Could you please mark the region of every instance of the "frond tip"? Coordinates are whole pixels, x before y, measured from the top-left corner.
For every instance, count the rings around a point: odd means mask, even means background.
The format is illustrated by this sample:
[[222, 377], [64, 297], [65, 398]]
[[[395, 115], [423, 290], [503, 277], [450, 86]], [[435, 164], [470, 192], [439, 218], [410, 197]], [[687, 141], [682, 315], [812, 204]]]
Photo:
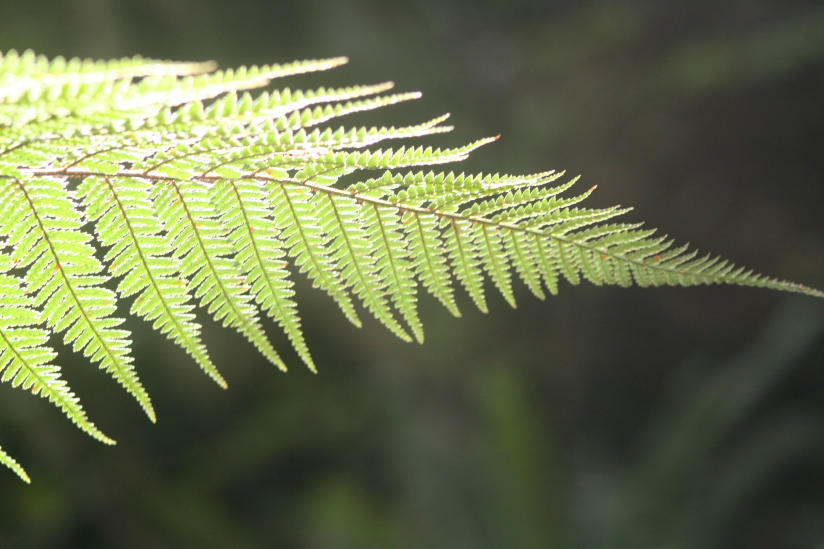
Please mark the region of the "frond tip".
[[[419, 92], [388, 93], [393, 84], [263, 92], [254, 98], [248, 91], [280, 77], [330, 69], [347, 61], [339, 58], [218, 71], [210, 64], [128, 59], [107, 62], [48, 60], [31, 52], [0, 54], [0, 353], [0, 380], [48, 399], [83, 431], [104, 443], [114, 443], [91, 422], [63, 378], [48, 338], [58, 335], [124, 386], [154, 422], [154, 411], [131, 356], [130, 333], [113, 314], [121, 304], [186, 351], [221, 388], [228, 385], [207, 352], [195, 314], [196, 303], [221, 324], [241, 332], [272, 364], [285, 371], [287, 364], [262, 327], [261, 315], [269, 316], [283, 332], [299, 358], [313, 371], [317, 370], [304, 335], [292, 276], [299, 272], [333, 299], [347, 320], [360, 327], [359, 305], [402, 340], [424, 342], [424, 328], [418, 312], [418, 293], [422, 287], [457, 317], [456, 288], [461, 286], [481, 312], [489, 311], [487, 281], [514, 308], [519, 280], [539, 299], [559, 291], [559, 280], [628, 286], [738, 284], [824, 297], [820, 290], [760, 275], [713, 256], [699, 254], [639, 224], [616, 221], [629, 208], [590, 208], [585, 205], [593, 189], [570, 194], [578, 178], [560, 181], [564, 174], [552, 171], [523, 175], [481, 174], [432, 171], [433, 166], [459, 162], [498, 136], [448, 148], [388, 144], [448, 132], [447, 115], [407, 126], [343, 127], [326, 125], [345, 116], [419, 98]], [[0, 461], [28, 482], [26, 472], [0, 448]]]
[[30, 477], [22, 466], [13, 458], [4, 451], [2, 447], [0, 447], [0, 463], [13, 471], [21, 480], [27, 484], [31, 483]]

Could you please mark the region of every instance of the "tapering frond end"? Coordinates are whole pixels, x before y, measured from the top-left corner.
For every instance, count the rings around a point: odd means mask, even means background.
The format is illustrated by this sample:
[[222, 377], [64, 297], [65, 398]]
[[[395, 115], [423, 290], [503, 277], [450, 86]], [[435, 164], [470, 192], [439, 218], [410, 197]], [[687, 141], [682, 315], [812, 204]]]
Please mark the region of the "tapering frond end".
[[32, 483], [29, 476], [23, 467], [0, 447], [0, 463], [12, 470], [21, 480], [27, 484]]
[[[615, 221], [632, 209], [619, 206], [592, 208], [586, 204], [595, 187], [570, 195], [579, 177], [561, 183], [564, 172], [548, 171], [524, 175], [472, 174], [433, 170], [442, 165], [460, 162], [501, 135], [445, 148], [390, 143], [449, 132], [448, 113], [410, 126], [330, 127], [327, 122], [420, 98], [420, 92], [389, 93], [392, 83], [306, 90], [264, 91], [256, 96], [244, 90], [263, 87], [276, 78], [331, 69], [349, 61], [342, 57], [216, 71], [213, 63], [182, 63], [132, 58], [104, 62], [45, 58], [32, 53], [0, 52], [0, 367], [0, 380], [48, 399], [81, 429], [103, 443], [114, 444], [89, 419], [61, 376], [48, 338], [57, 335], [132, 393], [153, 423], [156, 413], [133, 365], [130, 334], [113, 314], [126, 300], [133, 299], [130, 311], [184, 350], [222, 389], [228, 386], [207, 352], [195, 307], [207, 312], [215, 322], [239, 332], [281, 371], [287, 366], [261, 326], [262, 314], [273, 320], [311, 372], [318, 371], [305, 338], [293, 276], [302, 276], [333, 299], [345, 318], [360, 328], [359, 311], [372, 316], [403, 341], [424, 343], [424, 328], [419, 313], [419, 292], [426, 291], [458, 318], [458, 292], [465, 292], [480, 311], [489, 312], [493, 291], [514, 309], [519, 280], [539, 299], [558, 293], [561, 282], [629, 286], [737, 284], [824, 297], [820, 290], [759, 275], [712, 256], [698, 253], [638, 224]], [[0, 461], [28, 483], [26, 472], [0, 448]]]

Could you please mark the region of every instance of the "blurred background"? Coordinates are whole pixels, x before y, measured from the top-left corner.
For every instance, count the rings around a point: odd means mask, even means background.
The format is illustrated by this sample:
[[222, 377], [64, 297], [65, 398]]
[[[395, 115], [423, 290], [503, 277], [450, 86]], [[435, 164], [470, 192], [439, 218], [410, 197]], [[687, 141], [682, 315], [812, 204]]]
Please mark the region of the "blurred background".
[[[4, 447], [25, 464], [34, 481], [28, 488], [7, 471], [0, 474], [0, 547], [547, 548], [551, 547], [662, 548], [824, 547], [824, 302], [735, 287], [635, 289], [564, 285], [560, 295], [540, 303], [519, 286], [517, 311], [491, 296], [489, 316], [478, 313], [462, 294], [463, 319], [454, 319], [426, 295], [420, 301], [428, 341], [422, 346], [404, 344], [371, 321], [361, 331], [346, 323], [335, 304], [300, 280], [305, 331], [321, 373], [308, 373], [271, 322], [268, 331], [293, 366], [288, 374], [277, 373], [234, 333], [206, 322], [206, 342], [231, 388], [221, 392], [181, 351], [134, 320], [134, 357], [160, 417], [154, 426], [113, 382], [63, 348], [65, 374], [97, 424], [120, 443], [111, 449], [86, 438], [46, 402], [0, 385], [0, 434]], [[824, 4], [811, 1], [722, 0], [609, 2], [558, 0], [446, 0], [299, 2], [173, 0], [38, 2], [0, 0], [0, 50], [32, 48], [50, 56], [146, 56], [186, 60], [213, 59], [226, 66], [348, 54], [352, 63], [333, 72], [275, 82], [292, 88], [395, 81], [399, 90], [421, 89], [422, 101], [344, 120], [343, 124], [416, 122], [450, 111], [457, 131], [429, 142], [453, 145], [502, 132], [502, 140], [480, 151], [462, 168], [511, 172], [563, 169], [599, 186], [591, 205], [634, 205], [633, 219], [770, 274], [824, 288], [824, 184]]]

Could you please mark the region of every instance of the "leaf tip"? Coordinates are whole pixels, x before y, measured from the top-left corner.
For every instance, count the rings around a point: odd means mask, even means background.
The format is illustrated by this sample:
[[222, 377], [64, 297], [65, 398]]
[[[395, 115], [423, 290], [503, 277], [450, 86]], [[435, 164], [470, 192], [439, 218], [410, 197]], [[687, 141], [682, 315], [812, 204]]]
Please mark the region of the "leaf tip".
[[112, 446], [117, 445], [117, 441], [101, 433], [100, 432], [101, 437], [97, 437], [99, 441], [106, 445]]

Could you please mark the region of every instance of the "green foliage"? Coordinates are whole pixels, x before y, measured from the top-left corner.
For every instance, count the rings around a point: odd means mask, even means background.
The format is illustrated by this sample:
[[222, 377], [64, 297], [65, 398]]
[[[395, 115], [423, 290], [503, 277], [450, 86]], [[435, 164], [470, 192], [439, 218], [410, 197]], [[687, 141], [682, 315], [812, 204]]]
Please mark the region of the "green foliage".
[[[303, 334], [290, 275], [298, 271], [331, 296], [351, 323], [361, 325], [354, 299], [402, 340], [423, 342], [424, 330], [416, 308], [419, 284], [458, 317], [454, 279], [485, 313], [487, 277], [510, 305], [515, 306], [514, 277], [541, 299], [558, 291], [558, 282], [653, 286], [728, 283], [822, 296], [819, 290], [759, 275], [710, 255], [701, 256], [638, 224], [613, 222], [629, 209], [581, 207], [593, 189], [577, 195], [564, 195], [577, 180], [556, 184], [563, 174], [501, 175], [427, 171], [429, 166], [460, 161], [495, 137], [452, 148], [374, 146], [382, 142], [446, 132], [445, 116], [407, 127], [318, 128], [334, 118], [417, 98], [418, 93], [388, 94], [391, 84], [305, 91], [280, 90], [252, 96], [241, 90], [264, 86], [277, 77], [328, 69], [346, 62], [342, 58], [214, 72], [210, 63], [175, 63], [137, 58], [106, 62], [53, 59], [13, 51], [0, 56], [0, 254], [0, 366], [2, 380], [47, 398], [84, 431], [104, 443], [115, 443], [92, 424], [61, 376], [48, 338], [57, 335], [131, 392], [153, 422], [155, 411], [133, 365], [129, 332], [114, 314], [119, 303], [131, 302], [131, 312], [184, 349], [220, 387], [227, 384], [209, 356], [193, 311], [196, 302], [217, 321], [242, 333], [274, 366], [287, 368], [261, 327], [259, 314], [266, 314], [279, 325], [309, 369], [316, 368]], [[0, 461], [28, 482], [24, 469], [0, 449]]]

